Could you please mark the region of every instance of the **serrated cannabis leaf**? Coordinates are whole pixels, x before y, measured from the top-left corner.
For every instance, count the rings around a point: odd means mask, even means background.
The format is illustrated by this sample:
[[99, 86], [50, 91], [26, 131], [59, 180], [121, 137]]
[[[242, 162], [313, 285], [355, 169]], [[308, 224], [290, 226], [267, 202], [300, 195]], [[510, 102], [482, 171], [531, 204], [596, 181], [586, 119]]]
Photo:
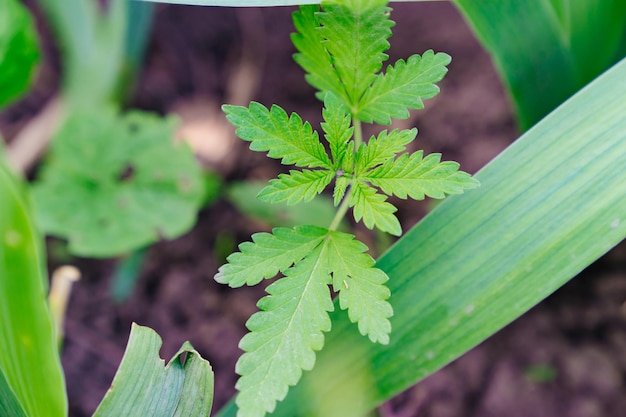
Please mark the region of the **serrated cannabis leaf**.
[[356, 181], [351, 189], [351, 206], [353, 206], [353, 213], [354, 217], [357, 222], [363, 219], [364, 224], [370, 229], [376, 227], [381, 230], [396, 236], [400, 236], [402, 232], [400, 224], [397, 218], [394, 214], [397, 210], [393, 205], [386, 201], [386, 196], [377, 193], [375, 189], [360, 181]]
[[70, 251], [78, 255], [94, 257], [110, 257], [119, 255], [152, 243], [162, 238], [174, 238], [189, 230], [193, 225], [204, 194], [201, 170], [192, 152], [184, 143], [174, 144], [173, 137], [176, 121], [170, 118], [165, 119], [149, 113], [133, 112], [122, 115], [111, 109], [98, 109], [98, 111], [74, 112], [53, 139], [51, 151], [32, 189], [36, 217], [41, 227], [47, 234], [68, 238]]
[[333, 196], [333, 201], [335, 206], [338, 206], [341, 201], [344, 197], [348, 187], [352, 181], [352, 179], [343, 175], [336, 178], [334, 191]]
[[[230, 184], [226, 190], [226, 198], [243, 214], [271, 227], [293, 227], [306, 224], [322, 227], [327, 227], [333, 220], [336, 215], [336, 210], [331, 198], [321, 194], [311, 201], [302, 204], [290, 206], [285, 203], [267, 203], [255, 198], [266, 185], [265, 181], [244, 181]], [[348, 226], [342, 221], [337, 229], [343, 230]]]
[[259, 417], [274, 410], [276, 401], [284, 399], [289, 386], [296, 384], [304, 371], [312, 369], [315, 361], [315, 352], [323, 347], [324, 339], [323, 333], [330, 330], [329, 311], [334, 310], [329, 285], [340, 293], [340, 308], [348, 310], [349, 318], [358, 324], [359, 331], [375, 342], [388, 344], [391, 327], [388, 318], [394, 313], [387, 300], [390, 294], [384, 283], [389, 279], [384, 272], [376, 268], [374, 260], [365, 253], [368, 247], [354, 239], [353, 235], [312, 226], [300, 226], [293, 229], [277, 228], [272, 234], [262, 233], [253, 236], [254, 243], [245, 243], [240, 246], [242, 253], [231, 255], [216, 277], [217, 281], [244, 284], [247, 276], [256, 281], [281, 271], [285, 275], [267, 288], [268, 295], [257, 303], [260, 310], [245, 323], [250, 331], [240, 342], [240, 348], [245, 352], [237, 363], [236, 370], [241, 376], [237, 384], [239, 417]]
[[257, 233], [252, 236], [253, 242], [244, 242], [239, 246], [240, 252], [233, 253], [227, 259], [228, 263], [221, 267], [214, 279], [220, 283], [227, 284], [232, 287], [239, 287], [243, 285], [254, 285], [266, 278], [272, 278], [280, 272], [284, 272], [296, 262], [300, 260], [320, 244], [327, 231], [323, 228], [312, 226], [300, 226], [293, 229], [285, 228], [275, 228], [272, 233]]
[[324, 11], [318, 14], [318, 18], [321, 25], [319, 29], [321, 37], [325, 40], [323, 44], [331, 56], [333, 67], [343, 84], [350, 108], [355, 108], [364, 92], [369, 88], [378, 72], [382, 67], [382, 63], [389, 57], [383, 52], [390, 48], [387, 40], [391, 35], [391, 28], [395, 23], [389, 19], [389, 9], [386, 5], [361, 3], [358, 7], [351, 8], [347, 5], [335, 3], [326, 3], [324, 7]]
[[417, 129], [413, 129], [400, 131], [396, 129], [388, 133], [386, 130], [382, 132], [376, 137], [372, 137], [366, 144], [362, 144], [358, 150], [356, 156], [357, 172], [361, 173], [394, 158], [396, 154], [403, 152], [408, 144], [415, 139], [417, 133]]
[[464, 190], [474, 188], [479, 185], [478, 181], [465, 172], [458, 170], [460, 164], [450, 161], [440, 162], [441, 154], [430, 154], [423, 158], [423, 151], [419, 151], [410, 155], [406, 154], [401, 155], [397, 160], [390, 160], [369, 172], [361, 178], [380, 188], [385, 194], [397, 196], [404, 199], [408, 196], [416, 200], [420, 200], [427, 196], [432, 198], [441, 199], [447, 194], [461, 194]]
[[334, 177], [334, 172], [325, 170], [302, 170], [304, 171], [291, 170], [289, 174], [280, 174], [278, 179], [270, 180], [270, 185], [266, 187], [259, 193], [258, 198], [262, 201], [275, 203], [284, 201], [290, 205], [311, 200], [317, 195], [322, 192]]
[[323, 332], [329, 331], [331, 323], [327, 312], [334, 310], [329, 288], [330, 276], [325, 263], [325, 245], [319, 245], [302, 260], [285, 271], [285, 278], [278, 280], [267, 288], [268, 295], [259, 301], [258, 306], [262, 311], [254, 314], [246, 324], [250, 331], [240, 342], [240, 348], [245, 351], [236, 366], [236, 372], [242, 376], [235, 387], [240, 391], [236, 400], [239, 407], [238, 415], [248, 417], [262, 417], [267, 412], [273, 411], [277, 400], [282, 400], [287, 393], [288, 387], [297, 383], [302, 374], [302, 370], [311, 370], [315, 362], [315, 351], [322, 348], [324, 341]]
[[441, 80], [447, 72], [446, 66], [451, 62], [450, 56], [444, 53], [435, 53], [430, 50], [421, 55], [413, 55], [407, 61], [399, 60], [394, 65], [387, 68], [386, 72], [378, 75], [370, 88], [366, 90], [359, 103], [359, 109], [356, 117], [365, 122], [376, 122], [382, 124], [391, 124], [391, 118], [408, 119], [410, 109], [420, 109], [424, 108], [423, 101], [438, 94], [439, 88], [434, 84]]
[[319, 25], [317, 14], [320, 10], [319, 6], [315, 5], [301, 6], [300, 9], [293, 14], [293, 20], [297, 33], [292, 34], [291, 38], [294, 45], [299, 52], [294, 55], [294, 59], [307, 73], [305, 77], [309, 84], [321, 91], [331, 91], [338, 97], [343, 98], [346, 103], [348, 102], [345, 90], [333, 66], [330, 55], [324, 46], [324, 41], [318, 29]]
[[337, 232], [329, 232], [329, 263], [333, 276], [333, 289], [339, 292], [339, 304], [341, 309], [348, 309], [350, 321], [358, 323], [360, 333], [369, 337], [372, 342], [384, 344], [388, 344], [391, 330], [391, 324], [388, 319], [393, 315], [392, 306], [386, 301], [390, 295], [390, 290], [383, 284], [388, 280], [388, 276], [381, 270], [374, 267], [375, 263], [374, 259], [365, 252], [369, 248], [349, 234]]
[[[324, 102], [324, 107], [322, 113], [324, 121], [320, 124], [325, 133], [325, 137], [329, 144], [333, 161], [334, 170], [343, 169], [352, 162], [352, 153], [348, 151], [348, 143], [352, 138], [354, 129], [351, 125], [351, 118], [346, 108], [334, 94], [328, 92], [325, 97]], [[350, 161], [345, 160], [348, 155]]]
[[290, 117], [280, 106], [274, 105], [269, 110], [260, 103], [252, 102], [248, 108], [240, 106], [224, 105], [223, 109], [228, 119], [237, 129], [236, 133], [241, 139], [251, 142], [250, 149], [257, 151], [268, 151], [268, 156], [277, 159], [281, 159], [281, 163], [288, 165], [292, 164], [299, 167], [320, 168], [331, 168], [332, 164], [323, 146], [319, 140], [317, 132], [313, 131], [309, 122], [303, 123], [299, 115], [293, 113]]

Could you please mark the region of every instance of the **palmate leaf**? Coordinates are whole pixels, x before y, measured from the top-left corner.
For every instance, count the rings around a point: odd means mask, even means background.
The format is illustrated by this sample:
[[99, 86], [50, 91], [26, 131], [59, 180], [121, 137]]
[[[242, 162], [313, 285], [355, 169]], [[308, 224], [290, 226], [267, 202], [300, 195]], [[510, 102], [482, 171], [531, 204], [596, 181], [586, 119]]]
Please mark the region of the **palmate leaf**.
[[[375, 266], [374, 260], [365, 253], [367, 247], [354, 239], [353, 235], [311, 226], [301, 226], [294, 229], [275, 229], [274, 234], [281, 239], [278, 245], [273, 236], [268, 234], [255, 234], [255, 244], [242, 245], [242, 255], [234, 259], [228, 258], [231, 264], [245, 264], [251, 275], [259, 275], [248, 262], [263, 261], [261, 256], [254, 258], [258, 254], [263, 255], [265, 248], [270, 248], [273, 270], [269, 273], [277, 273], [279, 269], [286, 275], [267, 288], [268, 295], [260, 300], [258, 304], [260, 311], [252, 316], [246, 324], [250, 332], [240, 341], [240, 348], [245, 352], [237, 363], [236, 370], [241, 376], [236, 386], [239, 391], [237, 399], [239, 417], [260, 417], [274, 410], [277, 401], [284, 398], [289, 387], [297, 383], [303, 371], [312, 369], [315, 362], [315, 351], [322, 349], [324, 342], [323, 332], [330, 331], [329, 312], [334, 310], [329, 285], [339, 292], [340, 307], [347, 310], [351, 321], [358, 323], [359, 331], [375, 342], [385, 344], [389, 342], [390, 325], [389, 318], [393, 312], [390, 304], [386, 301], [391, 293], [384, 284], [388, 279], [387, 275]], [[290, 256], [275, 255], [281, 250], [286, 251], [292, 250]], [[267, 264], [258, 266], [257, 270], [264, 270]], [[219, 272], [224, 274], [224, 266]]]
[[407, 61], [399, 60], [394, 65], [387, 68], [386, 72], [378, 75], [370, 88], [366, 90], [359, 103], [358, 110], [356, 117], [360, 120], [366, 122], [374, 122], [382, 124], [391, 124], [391, 118], [405, 119], [409, 117], [409, 109], [420, 109], [424, 108], [423, 101], [438, 94], [439, 88], [434, 84], [441, 80], [447, 72], [446, 66], [451, 62], [450, 56], [444, 53], [435, 53], [430, 50], [421, 55], [412, 55]]
[[287, 165], [291, 164], [301, 167], [305, 166], [312, 168], [321, 167], [330, 169], [332, 164], [323, 146], [319, 140], [317, 132], [313, 130], [308, 122], [303, 124], [302, 119], [294, 112], [290, 117], [280, 106], [274, 105], [269, 110], [261, 104], [256, 102], [251, 102], [249, 108], [240, 106], [224, 105], [222, 108], [230, 122], [237, 127], [236, 133], [241, 139], [251, 142], [250, 149], [257, 151], [268, 151], [267, 156], [281, 160], [282, 163]]
[[388, 319], [393, 315], [392, 306], [386, 301], [390, 295], [390, 290], [383, 284], [388, 280], [388, 276], [381, 270], [374, 267], [375, 263], [374, 259], [365, 252], [368, 248], [362, 243], [354, 239], [354, 236], [339, 232], [329, 232], [329, 262], [333, 277], [333, 284], [334, 290], [339, 292], [339, 305], [341, 309], [347, 309], [351, 322], [356, 322], [361, 334], [369, 337], [371, 341], [385, 344], [389, 343], [389, 334], [391, 330], [391, 325]]
[[280, 272], [284, 272], [296, 262], [304, 257], [320, 244], [327, 232], [324, 228], [312, 226], [299, 226], [293, 229], [285, 228], [275, 228], [272, 233], [259, 233], [252, 235], [253, 242], [244, 242], [239, 246], [240, 252], [233, 253], [227, 259], [228, 263], [222, 266], [214, 278], [219, 283], [227, 284], [231, 287], [239, 287], [245, 284], [250, 285], [255, 285], [265, 278], [272, 278]]
[[239, 407], [238, 417], [261, 417], [274, 410], [277, 400], [281, 400], [286, 396], [289, 386], [294, 385], [299, 381], [303, 370], [311, 370], [315, 362], [315, 351], [323, 348], [324, 338], [323, 333], [331, 329], [328, 313], [334, 309], [329, 289], [330, 277], [325, 260], [326, 245], [319, 245], [301, 261], [285, 271], [286, 277], [279, 280], [267, 288], [269, 295], [259, 301], [258, 306], [262, 310], [251, 317], [246, 324], [250, 331], [240, 342], [240, 348], [245, 351], [236, 366], [236, 372], [242, 376], [235, 387], [240, 391], [236, 401]]
[[386, 201], [386, 196], [377, 193], [375, 189], [360, 181], [356, 181], [352, 187], [350, 197], [351, 201], [350, 205], [353, 206], [353, 213], [354, 217], [357, 222], [363, 219], [364, 224], [370, 229], [376, 227], [382, 231], [398, 236], [402, 233], [401, 227], [397, 218], [394, 214], [397, 210], [394, 206]]
[[391, 159], [382, 165], [365, 174], [361, 178], [380, 188], [384, 192], [389, 195], [393, 195], [403, 198], [411, 197], [413, 199], [420, 200], [427, 196], [432, 198], [441, 199], [447, 194], [461, 194], [464, 190], [478, 187], [479, 182], [468, 174], [458, 170], [460, 164], [450, 161], [440, 162], [441, 154], [430, 154], [423, 158], [423, 151], [419, 151], [412, 154], [403, 154], [396, 160]]
[[280, 174], [278, 178], [270, 181], [270, 185], [266, 187], [259, 193], [258, 197], [261, 201], [275, 203], [284, 201], [290, 205], [311, 200], [317, 195], [322, 192], [334, 177], [334, 172], [329, 170], [302, 170], [304, 171], [291, 170], [289, 174]]
[[332, 57], [332, 63], [343, 84], [349, 102], [345, 103], [354, 109], [364, 92], [369, 88], [388, 56], [383, 52], [390, 48], [387, 40], [391, 35], [391, 28], [395, 23], [389, 19], [389, 9], [386, 5], [386, 1], [354, 1], [349, 5], [345, 5], [338, 2], [329, 2], [324, 4], [323, 9], [318, 18], [321, 25], [319, 31], [324, 41], [324, 45]]
[[315, 6], [301, 6], [299, 10], [293, 13], [293, 20], [297, 33], [292, 34], [291, 38], [294, 45], [299, 52], [293, 55], [293, 59], [307, 72], [305, 79], [314, 87], [321, 91], [331, 91], [338, 97], [343, 97], [347, 103], [346, 92], [333, 66], [330, 55], [324, 46], [323, 39], [319, 30], [319, 22], [316, 14], [321, 10], [316, 4]]
[[372, 137], [366, 144], [362, 144], [358, 151], [356, 156], [357, 172], [361, 173], [385, 162], [391, 158], [394, 158], [396, 154], [404, 151], [408, 143], [414, 140], [417, 134], [417, 128], [402, 131], [395, 129], [391, 132], [383, 131], [376, 137]]

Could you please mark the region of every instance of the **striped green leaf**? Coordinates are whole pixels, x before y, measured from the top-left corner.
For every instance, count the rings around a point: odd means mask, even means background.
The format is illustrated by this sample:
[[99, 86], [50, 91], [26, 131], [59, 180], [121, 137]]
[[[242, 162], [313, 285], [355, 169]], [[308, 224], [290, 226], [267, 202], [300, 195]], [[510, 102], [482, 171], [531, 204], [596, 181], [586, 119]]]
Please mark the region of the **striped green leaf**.
[[67, 413], [67, 404], [64, 380], [54, 334], [53, 322], [46, 300], [48, 289], [42, 249], [43, 241], [38, 232], [34, 229], [30, 211], [21, 184], [14, 178], [0, 160], [0, 353], [0, 370], [21, 406], [29, 417], [64, 417]]
[[[614, 63], [626, 55], [626, 3], [622, 0], [545, 0], [499, 1], [453, 0], [483, 45], [489, 52], [514, 102], [520, 127], [527, 129]], [[524, 28], [522, 36], [513, 28]]]

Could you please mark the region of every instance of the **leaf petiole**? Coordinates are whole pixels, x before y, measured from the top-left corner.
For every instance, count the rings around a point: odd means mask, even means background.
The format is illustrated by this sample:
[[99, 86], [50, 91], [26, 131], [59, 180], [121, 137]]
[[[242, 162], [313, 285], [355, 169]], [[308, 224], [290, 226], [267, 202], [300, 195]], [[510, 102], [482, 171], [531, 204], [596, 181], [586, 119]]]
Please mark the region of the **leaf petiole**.
[[346, 190], [346, 195], [338, 208], [336, 214], [328, 228], [329, 230], [334, 231], [337, 229], [348, 210], [350, 206], [350, 199], [349, 197], [351, 188], [353, 187], [351, 183]]

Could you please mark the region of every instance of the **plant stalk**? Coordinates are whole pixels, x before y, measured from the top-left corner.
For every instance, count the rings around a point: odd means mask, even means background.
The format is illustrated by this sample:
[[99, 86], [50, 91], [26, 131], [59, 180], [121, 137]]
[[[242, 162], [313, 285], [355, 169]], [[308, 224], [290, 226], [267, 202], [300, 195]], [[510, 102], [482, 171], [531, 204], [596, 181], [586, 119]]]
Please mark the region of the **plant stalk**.
[[343, 199], [338, 209], [336, 214], [328, 228], [329, 230], [333, 231], [337, 229], [350, 206], [350, 200], [349, 195], [352, 187], [351, 185], [346, 189], [346, 194]]

